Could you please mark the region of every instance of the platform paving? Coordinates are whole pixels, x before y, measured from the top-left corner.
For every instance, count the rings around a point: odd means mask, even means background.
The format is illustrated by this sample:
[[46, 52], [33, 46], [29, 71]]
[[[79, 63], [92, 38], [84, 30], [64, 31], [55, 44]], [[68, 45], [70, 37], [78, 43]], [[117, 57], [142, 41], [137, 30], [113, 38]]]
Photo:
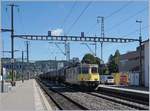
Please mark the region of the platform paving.
[[48, 102], [43, 93], [43, 92], [39, 86], [34, 79], [30, 79], [32, 80], [25, 80], [23, 84], [21, 81], [16, 82], [16, 86], [11, 89], [12, 90], [6, 93], [0, 93], [0, 111], [48, 111], [52, 110], [51, 107]]

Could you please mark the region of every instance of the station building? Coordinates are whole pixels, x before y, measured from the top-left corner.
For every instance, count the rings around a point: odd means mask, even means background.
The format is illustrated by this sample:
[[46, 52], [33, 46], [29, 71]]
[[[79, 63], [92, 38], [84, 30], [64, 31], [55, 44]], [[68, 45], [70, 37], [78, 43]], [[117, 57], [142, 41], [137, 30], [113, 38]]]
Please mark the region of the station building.
[[[131, 51], [124, 54], [120, 55], [119, 72], [128, 73], [126, 72], [136, 74], [138, 73], [139, 75], [140, 63], [139, 59], [140, 51], [140, 47], [138, 47], [137, 46], [136, 51]], [[142, 79], [141, 77], [142, 81], [142, 85], [146, 86], [144, 87], [149, 87], [149, 39], [147, 40], [142, 42]]]

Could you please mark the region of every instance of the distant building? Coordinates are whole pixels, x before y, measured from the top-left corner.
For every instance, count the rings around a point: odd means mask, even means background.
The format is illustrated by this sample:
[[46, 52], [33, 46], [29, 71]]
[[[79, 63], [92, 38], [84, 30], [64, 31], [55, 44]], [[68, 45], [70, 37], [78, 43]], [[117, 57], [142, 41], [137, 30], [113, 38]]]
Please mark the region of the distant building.
[[[119, 71], [122, 72], [139, 72], [139, 51], [130, 51], [132, 52], [128, 52], [125, 54], [120, 55], [120, 56]], [[142, 60], [143, 58], [143, 53], [142, 55]]]
[[[34, 73], [34, 69], [33, 71], [34, 67], [34, 64], [32, 63], [27, 64], [27, 62], [23, 62], [23, 64], [21, 61], [15, 60], [13, 67], [16, 80], [17, 79], [21, 78], [22, 74], [23, 74], [25, 79], [28, 79], [30, 77], [28, 76], [33, 77], [34, 75], [33, 76]], [[12, 65], [11, 62], [11, 58], [1, 58], [2, 64], [2, 66], [6, 69], [6, 73], [5, 77], [6, 77], [10, 76], [8, 75], [11, 74]], [[31, 67], [28, 67], [29, 66]]]
[[75, 63], [79, 63], [80, 62], [79, 58], [75, 57], [74, 57], [68, 62]]
[[[126, 52], [128, 53], [120, 55], [119, 71], [122, 72], [134, 72], [139, 73], [140, 65], [139, 57], [140, 53], [140, 49], [141, 48], [137, 47], [136, 51]], [[142, 45], [142, 84], [146, 86], [146, 87], [148, 86], [149, 72], [149, 61], [148, 63], [149, 59], [149, 40], [147, 40], [143, 42]]]
[[39, 60], [41, 61], [36, 61], [34, 62], [37, 72], [45, 73], [50, 71], [57, 70], [61, 68], [66, 66], [67, 65], [67, 61], [63, 60], [56, 60], [58, 61], [54, 60]]
[[[16, 60], [14, 64], [14, 70], [15, 78], [21, 78], [22, 74], [22, 71], [25, 79], [31, 78], [38, 74], [44, 73], [54, 70], [58, 69], [56, 70], [58, 70], [63, 67], [67, 65], [67, 62], [62, 60], [57, 61], [53, 60], [43, 60], [31, 62], [27, 63], [28, 62], [23, 62], [23, 63], [22, 65], [22, 61], [20, 61]], [[1, 58], [2, 63], [4, 68], [6, 68], [6, 73], [7, 71], [6, 77], [9, 76], [10, 72], [11, 73], [12, 64], [11, 63], [11, 58]]]

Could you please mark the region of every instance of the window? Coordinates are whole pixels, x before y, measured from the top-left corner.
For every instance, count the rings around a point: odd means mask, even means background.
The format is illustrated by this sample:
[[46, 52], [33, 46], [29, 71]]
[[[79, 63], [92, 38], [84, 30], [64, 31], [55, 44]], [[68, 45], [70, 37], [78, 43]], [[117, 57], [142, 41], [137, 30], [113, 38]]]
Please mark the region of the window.
[[91, 73], [97, 73], [98, 71], [97, 72], [97, 67], [92, 67], [91, 69]]
[[90, 73], [89, 72], [89, 68], [87, 67], [83, 67], [81, 68], [80, 66], [79, 71], [79, 73], [86, 74]]
[[109, 76], [111, 77], [106, 77], [109, 79], [113, 79], [113, 77]]

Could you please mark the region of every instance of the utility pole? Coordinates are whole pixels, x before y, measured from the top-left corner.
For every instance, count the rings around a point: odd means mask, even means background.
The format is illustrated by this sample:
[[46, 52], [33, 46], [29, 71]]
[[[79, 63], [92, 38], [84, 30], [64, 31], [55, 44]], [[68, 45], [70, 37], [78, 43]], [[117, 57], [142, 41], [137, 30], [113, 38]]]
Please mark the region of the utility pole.
[[12, 86], [15, 86], [14, 73], [14, 7], [18, 7], [18, 5], [11, 4], [7, 6], [10, 6], [11, 10], [11, 65], [12, 67], [11, 66], [12, 80]]
[[24, 82], [24, 77], [23, 73], [24, 67], [24, 51], [22, 49], [22, 82]]
[[58, 66], [57, 61], [57, 57], [55, 55], [55, 65], [56, 77], [56, 82], [58, 79], [58, 72], [57, 69], [58, 71], [57, 64]]
[[[3, 94], [4, 90], [4, 85], [3, 74], [4, 76], [3, 71], [3, 61], [4, 57], [4, 53], [3, 51], [2, 53], [2, 57], [3, 59], [0, 60], [0, 66], [1, 70], [0, 68], [1, 78], [1, 91]], [[4, 45], [3, 38], [1, 38], [0, 45], [0, 46], [3, 50], [4, 51]]]
[[95, 58], [97, 55], [97, 43], [95, 41]]
[[70, 57], [70, 44], [65, 41], [65, 49], [66, 59], [69, 63]]
[[[100, 20], [98, 19], [101, 19], [101, 37], [104, 38], [105, 37], [104, 32], [104, 17], [98, 16], [97, 18], [97, 22], [100, 23]], [[103, 42], [99, 43], [101, 44], [101, 62], [103, 62]], [[101, 69], [101, 73], [103, 76], [103, 65], [100, 67], [102, 67]]]
[[29, 63], [29, 41], [26, 41], [26, 45], [27, 57], [27, 63]]
[[[100, 23], [100, 20], [98, 19], [101, 19], [101, 37], [104, 38], [105, 37], [104, 30], [104, 17], [98, 16], [97, 19], [97, 23]], [[101, 60], [103, 60], [103, 42], [101, 42]]]
[[3, 62], [1, 58], [1, 75], [2, 79], [1, 86], [1, 91], [3, 94], [4, 90], [4, 84], [3, 71]]
[[26, 43], [26, 52], [27, 56], [26, 54], [27, 58], [27, 68], [28, 70], [27, 71], [28, 79], [30, 79], [30, 75], [29, 66], [29, 41], [24, 42]]
[[136, 20], [136, 22], [140, 24], [139, 35], [139, 45], [140, 49], [139, 58], [139, 82], [141, 86], [143, 85], [142, 80], [142, 41], [141, 28], [142, 21]]
[[[95, 58], [97, 55], [97, 42], [95, 42]], [[96, 33], [95, 36], [96, 38]]]

